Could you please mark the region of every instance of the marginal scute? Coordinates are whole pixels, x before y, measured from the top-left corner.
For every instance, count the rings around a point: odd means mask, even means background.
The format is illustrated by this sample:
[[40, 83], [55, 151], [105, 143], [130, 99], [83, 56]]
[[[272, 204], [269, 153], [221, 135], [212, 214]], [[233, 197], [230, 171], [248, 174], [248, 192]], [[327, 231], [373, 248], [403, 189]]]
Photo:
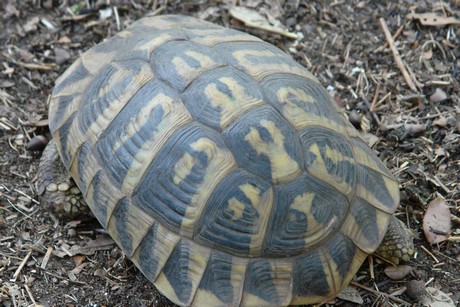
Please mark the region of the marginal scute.
[[92, 167], [98, 163], [91, 154], [91, 146], [88, 142], [84, 142], [77, 152], [76, 155], [76, 159], [74, 159], [72, 165], [70, 166], [70, 170], [73, 175], [73, 178], [83, 195], [86, 195], [90, 184], [97, 172], [102, 171], [102, 166], [96, 167]]
[[381, 173], [362, 165], [358, 165], [357, 169], [359, 181], [356, 190], [356, 196], [361, 198], [367, 201], [377, 208], [390, 214], [391, 214], [395, 211], [398, 204], [400, 195], [397, 181]]
[[155, 281], [163, 268], [170, 255], [179, 241], [180, 237], [167, 229], [159, 223], [155, 222], [144, 236], [143, 239], [135, 251], [131, 259], [139, 268], [151, 283]]
[[362, 250], [368, 253], [372, 253], [377, 249], [385, 234], [382, 230], [386, 228], [390, 216], [388, 213], [375, 208], [369, 203], [363, 199], [357, 198], [351, 207], [351, 210], [347, 216], [342, 226], [340, 231], [351, 239]]
[[195, 306], [215, 306], [238, 305], [241, 299], [242, 293], [248, 261], [246, 258], [234, 257], [226, 253], [213, 250], [202, 279], [194, 299], [193, 304]]
[[341, 234], [337, 234], [319, 248], [297, 257], [294, 266], [295, 268], [293, 276], [293, 294], [291, 304], [295, 305], [304, 304], [308, 304], [312, 302], [325, 302], [336, 295], [343, 287], [349, 283], [353, 276], [367, 256], [367, 253], [365, 253], [355, 246], [351, 240]]
[[256, 306], [273, 305], [280, 306], [287, 305], [291, 302], [292, 288], [292, 279], [293, 261], [289, 259], [281, 259], [260, 259], [250, 260], [247, 266], [245, 285], [243, 294], [243, 298], [241, 302], [241, 306]]
[[388, 170], [382, 161], [378, 159], [375, 159], [374, 153], [364, 141], [359, 138], [351, 138], [350, 140], [352, 145], [352, 149], [357, 157], [360, 157], [358, 163], [379, 173], [386, 176], [395, 181], [394, 177]]
[[215, 46], [221, 43], [225, 43], [230, 41], [249, 42], [261, 42], [261, 40], [254, 36], [231, 29], [222, 28], [216, 29], [191, 29], [191, 31], [195, 36], [190, 39], [191, 41], [202, 44], [208, 46]]
[[145, 212], [134, 207], [129, 197], [123, 197], [117, 204], [112, 213], [112, 216], [107, 227], [108, 231], [113, 234], [112, 237], [123, 250], [128, 257], [131, 257], [154, 222], [152, 216], [145, 214]]
[[183, 239], [175, 248], [169, 257], [162, 271], [154, 283], [157, 288], [171, 298], [175, 298], [178, 303], [182, 305], [190, 305], [194, 297], [201, 280], [210, 256], [211, 250], [186, 239]]
[[105, 188], [110, 185], [109, 179], [104, 174], [103, 170], [99, 170], [92, 179], [89, 184], [87, 192], [84, 195], [86, 200], [88, 204], [95, 216], [104, 228], [107, 229], [109, 221], [112, 215], [113, 210], [118, 202], [126, 196], [121, 194], [119, 190]]

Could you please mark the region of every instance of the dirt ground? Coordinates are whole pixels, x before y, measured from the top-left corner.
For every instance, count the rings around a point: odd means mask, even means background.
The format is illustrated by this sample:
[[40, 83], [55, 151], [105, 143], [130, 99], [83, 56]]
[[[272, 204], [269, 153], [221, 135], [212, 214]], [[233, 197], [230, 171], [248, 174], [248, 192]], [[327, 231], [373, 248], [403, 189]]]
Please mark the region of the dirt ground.
[[[191, 15], [257, 35], [281, 48], [313, 72], [328, 89], [354, 125], [360, 129], [379, 156], [400, 181], [402, 200], [397, 214], [414, 232], [417, 252], [408, 264], [411, 271], [400, 280], [388, 277], [384, 272], [386, 265], [376, 260], [364, 263], [352, 286], [366, 306], [412, 305], [420, 302], [426, 287], [438, 288], [455, 302], [443, 306], [456, 306], [460, 297], [460, 180], [460, 4], [459, 0], [447, 1], [303, 1], [295, 0], [261, 1], [257, 0], [239, 1], [110, 1], [6, 0], [0, 2], [0, 282], [0, 306], [30, 306], [34, 304], [49, 306], [162, 306], [173, 305], [152, 286], [94, 222], [60, 221], [41, 208], [34, 187], [34, 179], [44, 142], [40, 137], [47, 137], [47, 101], [57, 77], [84, 51], [149, 13], [177, 13]], [[428, 204], [439, 196], [448, 207], [446, 225], [451, 221], [452, 227], [444, 231], [448, 239], [440, 243], [430, 244], [425, 237], [422, 227]], [[230, 14], [233, 5], [249, 8], [269, 18], [278, 30], [283, 24], [297, 39], [246, 26]], [[346, 306], [359, 305], [346, 299], [335, 299], [327, 304]], [[385, 34], [383, 23], [387, 26], [392, 43]], [[419, 15], [432, 12], [437, 15]]]

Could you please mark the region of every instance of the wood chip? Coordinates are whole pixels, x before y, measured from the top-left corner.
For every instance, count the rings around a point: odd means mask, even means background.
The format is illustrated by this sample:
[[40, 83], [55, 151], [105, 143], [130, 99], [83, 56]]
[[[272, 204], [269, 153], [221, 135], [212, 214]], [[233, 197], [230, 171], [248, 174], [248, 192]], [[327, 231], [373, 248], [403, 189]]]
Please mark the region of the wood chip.
[[43, 259], [40, 267], [41, 269], [45, 269], [51, 256], [53, 249], [53, 247], [51, 246], [49, 246], [45, 255]]
[[408, 20], [409, 19], [415, 19], [419, 21], [422, 25], [429, 26], [435, 26], [456, 25], [460, 25], [460, 20], [454, 17], [446, 17], [440, 16], [434, 13], [421, 13], [419, 14], [415, 13], [411, 13], [407, 15]]

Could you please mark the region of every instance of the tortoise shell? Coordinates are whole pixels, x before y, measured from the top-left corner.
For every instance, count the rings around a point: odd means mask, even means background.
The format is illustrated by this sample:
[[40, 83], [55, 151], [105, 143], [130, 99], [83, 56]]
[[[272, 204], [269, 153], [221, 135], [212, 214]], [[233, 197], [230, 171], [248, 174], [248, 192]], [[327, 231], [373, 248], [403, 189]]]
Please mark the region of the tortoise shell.
[[58, 79], [50, 104], [50, 128], [62, 159], [98, 220], [147, 278], [169, 299], [180, 305], [235, 305], [254, 306], [316, 303], [331, 298], [347, 285], [367, 255], [376, 249], [384, 236], [389, 218], [394, 212], [399, 201], [398, 182], [359, 136], [315, 77], [281, 50], [253, 36], [190, 17], [169, 15], [142, 19], [116, 35], [86, 52]]

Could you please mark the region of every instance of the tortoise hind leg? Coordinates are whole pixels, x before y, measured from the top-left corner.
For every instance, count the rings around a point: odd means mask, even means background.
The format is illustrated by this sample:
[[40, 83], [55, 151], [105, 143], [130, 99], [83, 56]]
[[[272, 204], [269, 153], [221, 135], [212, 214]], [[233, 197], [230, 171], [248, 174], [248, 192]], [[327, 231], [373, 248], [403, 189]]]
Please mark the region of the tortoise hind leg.
[[51, 140], [43, 152], [39, 165], [36, 183], [36, 189], [41, 203], [48, 210], [60, 218], [80, 218], [93, 216], [80, 191], [61, 161], [57, 148], [53, 140]]
[[378, 248], [374, 253], [377, 256], [385, 260], [397, 265], [401, 261], [409, 261], [411, 256], [415, 252], [413, 241], [413, 236], [411, 232], [402, 221], [401, 221], [394, 216], [391, 216], [387, 231], [382, 242]]

